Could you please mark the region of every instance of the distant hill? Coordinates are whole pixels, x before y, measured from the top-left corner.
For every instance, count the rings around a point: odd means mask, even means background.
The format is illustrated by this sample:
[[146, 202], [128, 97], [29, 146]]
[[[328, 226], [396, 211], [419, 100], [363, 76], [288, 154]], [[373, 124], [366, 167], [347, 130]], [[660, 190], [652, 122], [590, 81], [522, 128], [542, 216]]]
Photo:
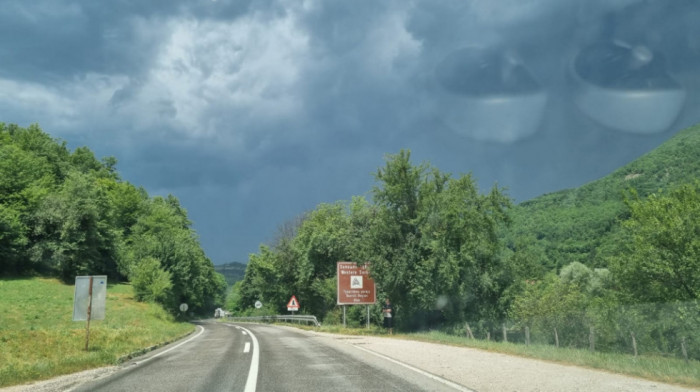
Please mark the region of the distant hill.
[[224, 275], [228, 285], [231, 286], [236, 282], [242, 280], [244, 276], [247, 265], [242, 263], [236, 262], [232, 262], [227, 264], [215, 265], [214, 267], [216, 271]]
[[547, 194], [519, 204], [513, 210], [513, 223], [506, 235], [507, 245], [514, 250], [523, 251], [538, 258], [547, 269], [560, 268], [576, 260], [591, 267], [606, 267], [605, 257], [614, 249], [620, 221], [626, 217], [627, 209], [624, 203], [625, 196], [633, 188], [642, 199], [651, 194], [700, 179], [700, 124], [679, 132], [661, 146], [613, 172], [607, 176], [574, 189], [569, 189]]

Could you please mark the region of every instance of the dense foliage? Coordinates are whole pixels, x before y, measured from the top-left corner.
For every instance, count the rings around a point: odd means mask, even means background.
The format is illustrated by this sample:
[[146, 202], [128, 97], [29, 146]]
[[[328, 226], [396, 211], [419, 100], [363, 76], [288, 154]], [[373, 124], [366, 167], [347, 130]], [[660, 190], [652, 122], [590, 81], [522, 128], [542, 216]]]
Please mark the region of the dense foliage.
[[335, 279], [336, 262], [342, 260], [368, 262], [381, 298], [387, 296], [392, 299], [398, 313], [403, 314], [399, 321], [408, 327], [419, 327], [435, 323], [457, 323], [467, 319], [502, 317], [505, 310], [498, 302], [501, 292], [508, 286], [497, 232], [509, 220], [506, 213], [510, 202], [500, 189], [494, 188], [486, 195], [480, 195], [471, 175], [454, 178], [426, 164], [412, 166], [409, 152], [402, 151], [396, 155], [389, 156], [385, 167], [376, 172], [377, 185], [373, 191], [373, 203], [358, 196], [348, 203], [323, 204], [305, 216], [272, 247], [262, 246], [260, 252], [251, 256], [244, 280], [236, 288], [237, 310], [248, 308], [257, 300], [269, 303], [273, 311], [282, 311], [292, 293], [298, 297], [304, 310], [324, 317], [330, 312], [335, 319], [336, 286]]
[[[371, 201], [356, 196], [349, 202], [325, 203], [286, 226], [275, 244], [261, 246], [259, 253], [251, 255], [244, 279], [234, 286], [228, 307], [239, 313], [284, 313], [286, 301], [294, 294], [300, 300], [302, 312], [315, 314], [330, 322], [339, 321], [339, 310], [335, 303], [335, 262], [342, 260], [368, 263], [378, 287], [380, 300], [389, 296], [394, 303], [399, 327], [409, 330], [436, 326], [465, 334], [467, 322], [475, 335], [500, 339], [503, 328], [523, 341], [526, 329], [535, 341], [578, 347], [588, 346], [630, 352], [632, 335], [647, 352], [686, 354], [700, 359], [699, 253], [700, 221], [700, 125], [681, 132], [655, 150], [606, 177], [575, 189], [548, 194], [513, 207], [503, 191], [495, 187], [486, 194], [480, 194], [470, 174], [455, 178], [425, 163], [413, 166], [408, 151], [388, 156], [386, 165], [378, 170]], [[366, 316], [362, 308], [350, 309], [351, 323], [363, 324]], [[260, 311], [252, 308], [258, 299], [266, 305]], [[377, 320], [381, 314], [378, 304], [371, 313]]]
[[82, 147], [69, 151], [65, 143], [53, 139], [36, 125], [26, 128], [0, 123], [0, 275], [22, 275], [31, 274], [54, 275], [70, 283], [76, 275], [105, 274], [115, 281], [128, 280], [132, 282], [138, 299], [158, 301], [174, 312], [181, 302], [187, 302], [194, 311], [209, 311], [222, 302], [226, 284], [222, 276], [216, 273], [202, 250], [185, 211], [174, 196], [150, 198], [146, 192], [121, 179], [115, 170], [115, 158], [96, 159], [90, 148]]
[[631, 217], [623, 223], [624, 240], [620, 245], [621, 251], [618, 257], [612, 258], [610, 267], [619, 281], [621, 286], [632, 298], [655, 302], [671, 299], [688, 301], [700, 299], [700, 180], [690, 184], [686, 184], [667, 193], [653, 194], [645, 200], [635, 199], [629, 202]]
[[[555, 327], [566, 343], [584, 347], [588, 339], [587, 327], [597, 331], [599, 345], [630, 352], [632, 335], [647, 351], [681, 354], [683, 341], [689, 356], [700, 359], [700, 284], [698, 259], [700, 248], [700, 185], [700, 125], [680, 132], [660, 147], [603, 178], [578, 188], [548, 194], [520, 204], [512, 210], [513, 226], [505, 235], [508, 249], [523, 265], [544, 266], [512, 285], [510, 318], [516, 325], [529, 327], [553, 343]], [[567, 279], [573, 269], [578, 279]]]
[[664, 189], [668, 190], [691, 183], [700, 177], [700, 126], [696, 125], [680, 132], [653, 151], [622, 167], [607, 176], [574, 189], [569, 189], [544, 195], [519, 204], [512, 210], [513, 224], [507, 235], [508, 247], [518, 252], [524, 251], [540, 255], [547, 269], [559, 269], [572, 262], [576, 261], [593, 268], [606, 266], [608, 258], [615, 254], [617, 245], [622, 240], [618, 237], [621, 222], [629, 217], [630, 211], [625, 202], [627, 192], [633, 188], [639, 198], [643, 199]]

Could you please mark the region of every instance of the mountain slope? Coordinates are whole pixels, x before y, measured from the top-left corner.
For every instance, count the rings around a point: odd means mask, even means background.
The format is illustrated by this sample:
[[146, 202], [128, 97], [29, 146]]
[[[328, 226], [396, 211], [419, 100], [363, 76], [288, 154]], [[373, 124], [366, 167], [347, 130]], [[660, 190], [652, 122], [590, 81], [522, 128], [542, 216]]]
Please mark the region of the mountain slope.
[[569, 189], [543, 195], [520, 204], [513, 209], [513, 224], [506, 235], [507, 244], [511, 249], [540, 255], [540, 262], [548, 269], [561, 267], [575, 261], [594, 267], [606, 266], [605, 258], [614, 248], [620, 221], [626, 217], [627, 211], [624, 200], [632, 188], [642, 197], [700, 179], [700, 124], [679, 132], [661, 146], [615, 171], [607, 176], [574, 189]]
[[244, 276], [247, 265], [242, 263], [236, 262], [232, 262], [227, 264], [215, 265], [214, 267], [216, 272], [220, 273], [224, 276], [229, 287], [238, 281], [242, 280]]

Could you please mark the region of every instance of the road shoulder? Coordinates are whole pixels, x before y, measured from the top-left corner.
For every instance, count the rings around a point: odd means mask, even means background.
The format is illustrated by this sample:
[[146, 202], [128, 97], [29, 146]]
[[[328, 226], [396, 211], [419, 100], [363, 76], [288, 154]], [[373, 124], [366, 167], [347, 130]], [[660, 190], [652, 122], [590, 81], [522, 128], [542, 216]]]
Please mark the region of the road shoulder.
[[476, 349], [387, 337], [339, 335], [310, 331], [306, 332], [322, 338], [341, 341], [346, 344], [377, 353], [477, 391], [483, 392], [512, 390], [517, 391], [559, 392], [565, 390], [587, 392], [605, 391], [638, 392], [655, 391], [683, 392], [698, 391], [695, 389], [661, 383], [608, 372], [497, 353]]

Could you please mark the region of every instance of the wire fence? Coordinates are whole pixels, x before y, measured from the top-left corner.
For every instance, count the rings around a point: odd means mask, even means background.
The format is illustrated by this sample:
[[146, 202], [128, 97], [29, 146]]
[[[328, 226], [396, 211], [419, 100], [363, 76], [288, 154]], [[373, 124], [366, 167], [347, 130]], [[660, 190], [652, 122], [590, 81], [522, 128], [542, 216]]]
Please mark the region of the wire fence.
[[475, 339], [484, 339], [524, 344], [537, 344], [584, 349], [595, 351], [626, 353], [636, 356], [646, 354], [677, 357], [687, 360], [700, 360], [700, 303], [696, 301], [655, 304], [642, 304], [607, 307], [602, 306], [562, 313], [534, 316], [524, 320], [508, 320], [501, 322], [491, 322], [465, 323], [463, 328], [453, 331]]

